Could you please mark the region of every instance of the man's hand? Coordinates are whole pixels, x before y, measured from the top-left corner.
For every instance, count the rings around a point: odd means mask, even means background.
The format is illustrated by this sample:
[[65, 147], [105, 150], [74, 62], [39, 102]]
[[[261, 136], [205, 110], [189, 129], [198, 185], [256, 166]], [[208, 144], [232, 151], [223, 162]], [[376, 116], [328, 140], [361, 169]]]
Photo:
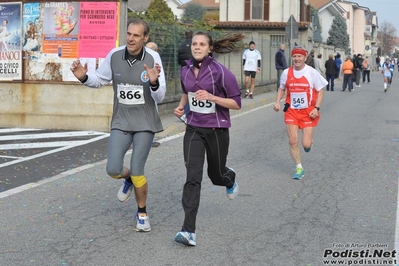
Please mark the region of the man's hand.
[[274, 104], [273, 108], [277, 113], [280, 109], [280, 103], [275, 103], [275, 106]]
[[86, 62], [83, 66], [80, 61], [81, 60], [75, 60], [72, 64], [70, 68], [70, 69], [74, 75], [78, 80], [82, 80], [85, 77], [88, 70], [87, 64]]
[[160, 75], [161, 69], [160, 65], [157, 62], [154, 67], [150, 69], [146, 64], [144, 64], [144, 68], [146, 71], [150, 80], [150, 84], [155, 84]]

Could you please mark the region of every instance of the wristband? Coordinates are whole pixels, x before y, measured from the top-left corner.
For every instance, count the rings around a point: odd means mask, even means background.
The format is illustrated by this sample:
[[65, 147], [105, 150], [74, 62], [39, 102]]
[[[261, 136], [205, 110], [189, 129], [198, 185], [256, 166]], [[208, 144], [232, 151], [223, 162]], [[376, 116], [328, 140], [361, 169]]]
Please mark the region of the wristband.
[[84, 83], [88, 80], [88, 76], [86, 73], [85, 76], [81, 79], [78, 80], [82, 83]]

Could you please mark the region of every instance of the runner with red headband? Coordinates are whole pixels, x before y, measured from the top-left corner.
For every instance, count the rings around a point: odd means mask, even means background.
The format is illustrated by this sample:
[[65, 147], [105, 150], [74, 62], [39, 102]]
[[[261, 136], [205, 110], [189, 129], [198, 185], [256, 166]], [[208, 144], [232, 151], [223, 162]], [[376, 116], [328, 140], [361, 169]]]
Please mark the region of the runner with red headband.
[[273, 108], [277, 113], [280, 109], [280, 102], [286, 92], [285, 106], [283, 110], [285, 123], [290, 146], [290, 153], [296, 165], [296, 170], [293, 179], [302, 179], [304, 172], [301, 162], [300, 152], [298, 144], [299, 140], [299, 130], [302, 130], [302, 142], [305, 152], [309, 152], [312, 146], [314, 129], [317, 125], [320, 117], [320, 108], [323, 98], [323, 88], [329, 83], [319, 73], [317, 70], [305, 64], [306, 59], [308, 55], [306, 50], [300, 46], [296, 46], [291, 52], [292, 62], [293, 65], [283, 72], [280, 79], [280, 86], [277, 95], [276, 102]]

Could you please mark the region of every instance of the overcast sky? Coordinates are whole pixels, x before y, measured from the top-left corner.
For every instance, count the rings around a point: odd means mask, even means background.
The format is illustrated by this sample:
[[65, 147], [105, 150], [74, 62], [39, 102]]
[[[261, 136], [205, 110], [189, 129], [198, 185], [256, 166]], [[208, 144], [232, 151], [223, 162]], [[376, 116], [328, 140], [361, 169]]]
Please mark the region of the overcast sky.
[[369, 8], [371, 12], [377, 12], [378, 23], [380, 26], [383, 21], [388, 22], [392, 24], [397, 29], [397, 33], [399, 36], [399, 7], [398, 9], [399, 0], [354, 0], [350, 2], [352, 2], [356, 3], [360, 6]]

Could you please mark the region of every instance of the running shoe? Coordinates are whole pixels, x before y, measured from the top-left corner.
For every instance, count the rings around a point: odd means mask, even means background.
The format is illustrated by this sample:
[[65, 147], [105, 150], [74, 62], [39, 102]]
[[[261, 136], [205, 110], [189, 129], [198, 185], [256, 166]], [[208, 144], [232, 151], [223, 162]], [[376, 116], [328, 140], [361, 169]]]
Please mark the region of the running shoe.
[[249, 93], [247, 91], [244, 96], [244, 98], [248, 98], [249, 97]]
[[296, 170], [296, 172], [293, 176], [292, 178], [298, 180], [302, 179], [304, 176], [304, 169], [302, 167], [298, 167]]
[[159, 147], [160, 146], [160, 142], [154, 141], [151, 146], [154, 147]]
[[253, 99], [253, 94], [251, 92], [249, 95], [250, 100], [251, 99]]
[[234, 183], [233, 187], [229, 188], [226, 187], [226, 191], [227, 197], [231, 200], [232, 200], [238, 195], [239, 191], [239, 187], [237, 182], [234, 182]]
[[120, 188], [117, 194], [118, 200], [121, 202], [125, 202], [130, 199], [132, 192], [133, 188], [133, 184], [130, 180], [130, 177], [129, 180], [125, 179], [123, 184]]
[[184, 231], [183, 231], [176, 233], [175, 239], [174, 237], [175, 242], [183, 244], [189, 246], [196, 246], [196, 233], [192, 233]]
[[135, 230], [138, 232], [147, 232], [151, 231], [151, 227], [149, 222], [149, 218], [146, 213], [137, 213], [135, 218], [137, 223], [136, 222], [136, 226]]

